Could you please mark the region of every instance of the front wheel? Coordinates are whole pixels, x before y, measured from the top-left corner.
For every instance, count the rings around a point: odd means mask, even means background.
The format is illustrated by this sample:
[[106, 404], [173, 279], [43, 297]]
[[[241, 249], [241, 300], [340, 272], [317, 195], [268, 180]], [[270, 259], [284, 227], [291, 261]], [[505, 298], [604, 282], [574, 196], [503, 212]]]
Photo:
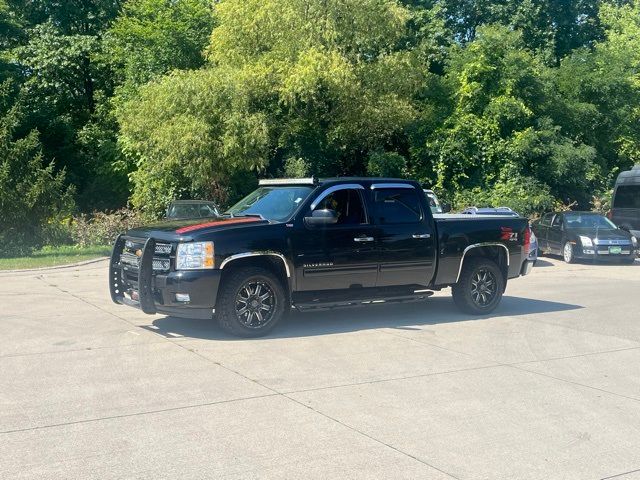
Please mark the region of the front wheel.
[[254, 267], [236, 269], [225, 278], [217, 300], [216, 312], [220, 326], [230, 334], [243, 337], [259, 337], [268, 334], [282, 318], [287, 310], [286, 304], [287, 298], [282, 282], [270, 271], [262, 268]]
[[488, 259], [482, 258], [471, 258], [465, 262], [458, 282], [452, 288], [453, 300], [460, 309], [466, 313], [483, 315], [491, 313], [499, 304], [503, 295], [505, 279], [500, 269], [496, 263]]
[[569, 242], [564, 243], [563, 252], [563, 258], [566, 263], [571, 264], [575, 262], [575, 260], [573, 246], [574, 245]]

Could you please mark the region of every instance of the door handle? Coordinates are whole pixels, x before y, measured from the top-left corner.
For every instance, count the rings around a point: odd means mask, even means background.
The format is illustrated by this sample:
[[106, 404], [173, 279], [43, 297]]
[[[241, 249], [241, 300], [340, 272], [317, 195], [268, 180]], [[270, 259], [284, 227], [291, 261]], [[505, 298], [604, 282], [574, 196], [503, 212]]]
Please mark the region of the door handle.
[[431, 234], [427, 233], [425, 234], [414, 234], [413, 233], [412, 238], [417, 239], [427, 239], [431, 237]]
[[373, 242], [374, 240], [374, 238], [372, 237], [368, 237], [364, 236], [362, 237], [355, 237], [354, 240], [356, 242]]

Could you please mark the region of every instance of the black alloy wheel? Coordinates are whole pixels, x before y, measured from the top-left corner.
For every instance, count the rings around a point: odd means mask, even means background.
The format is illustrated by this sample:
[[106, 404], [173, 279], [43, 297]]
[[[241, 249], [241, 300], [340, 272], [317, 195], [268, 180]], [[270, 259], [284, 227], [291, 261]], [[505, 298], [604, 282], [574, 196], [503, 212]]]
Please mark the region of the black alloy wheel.
[[243, 337], [259, 337], [268, 334], [288, 312], [288, 293], [285, 286], [284, 279], [279, 278], [274, 272], [262, 267], [241, 267], [225, 272], [217, 298], [215, 315], [221, 327], [230, 334]]
[[472, 299], [479, 307], [484, 308], [492, 302], [497, 293], [497, 280], [494, 273], [490, 270], [486, 268], [478, 269], [473, 276], [471, 282], [471, 295]]
[[492, 259], [480, 257], [465, 259], [458, 282], [451, 287], [454, 301], [459, 308], [466, 313], [477, 315], [489, 314], [499, 305], [505, 288], [505, 276], [497, 264]]
[[241, 286], [236, 296], [236, 316], [239, 322], [244, 326], [248, 328], [261, 328], [268, 324], [273, 318], [276, 311], [277, 301], [276, 297], [272, 290], [267, 283], [261, 281], [251, 280]]

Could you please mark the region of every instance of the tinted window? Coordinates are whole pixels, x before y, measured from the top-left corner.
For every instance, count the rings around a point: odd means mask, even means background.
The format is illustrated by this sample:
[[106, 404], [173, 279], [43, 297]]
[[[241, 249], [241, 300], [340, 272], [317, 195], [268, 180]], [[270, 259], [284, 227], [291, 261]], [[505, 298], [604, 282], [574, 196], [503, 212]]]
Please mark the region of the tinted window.
[[557, 215], [554, 219], [552, 225], [554, 227], [560, 226], [562, 221], [562, 217], [561, 215]]
[[366, 215], [361, 196], [357, 190], [353, 189], [343, 189], [330, 194], [320, 201], [314, 210], [325, 209], [333, 210], [337, 213], [338, 219], [337, 225], [356, 225], [366, 223]]
[[616, 208], [636, 208], [640, 209], [640, 185], [621, 185], [617, 187], [613, 207]]
[[422, 217], [419, 197], [415, 189], [380, 189], [373, 192], [377, 222], [381, 224], [392, 224], [415, 223], [420, 222]]
[[548, 213], [544, 215], [541, 220], [540, 223], [541, 226], [550, 226], [551, 220], [553, 216], [553, 213]]

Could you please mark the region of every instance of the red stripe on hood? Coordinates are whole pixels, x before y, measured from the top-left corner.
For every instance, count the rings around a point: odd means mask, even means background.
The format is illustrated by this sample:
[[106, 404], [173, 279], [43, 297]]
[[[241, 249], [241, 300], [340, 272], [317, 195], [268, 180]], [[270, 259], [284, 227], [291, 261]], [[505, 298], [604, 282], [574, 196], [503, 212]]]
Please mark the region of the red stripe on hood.
[[261, 221], [260, 218], [251, 217], [243, 218], [232, 218], [227, 220], [223, 220], [215, 221], [187, 226], [175, 230], [176, 233], [181, 234], [205, 228], [214, 226], [247, 223]]

